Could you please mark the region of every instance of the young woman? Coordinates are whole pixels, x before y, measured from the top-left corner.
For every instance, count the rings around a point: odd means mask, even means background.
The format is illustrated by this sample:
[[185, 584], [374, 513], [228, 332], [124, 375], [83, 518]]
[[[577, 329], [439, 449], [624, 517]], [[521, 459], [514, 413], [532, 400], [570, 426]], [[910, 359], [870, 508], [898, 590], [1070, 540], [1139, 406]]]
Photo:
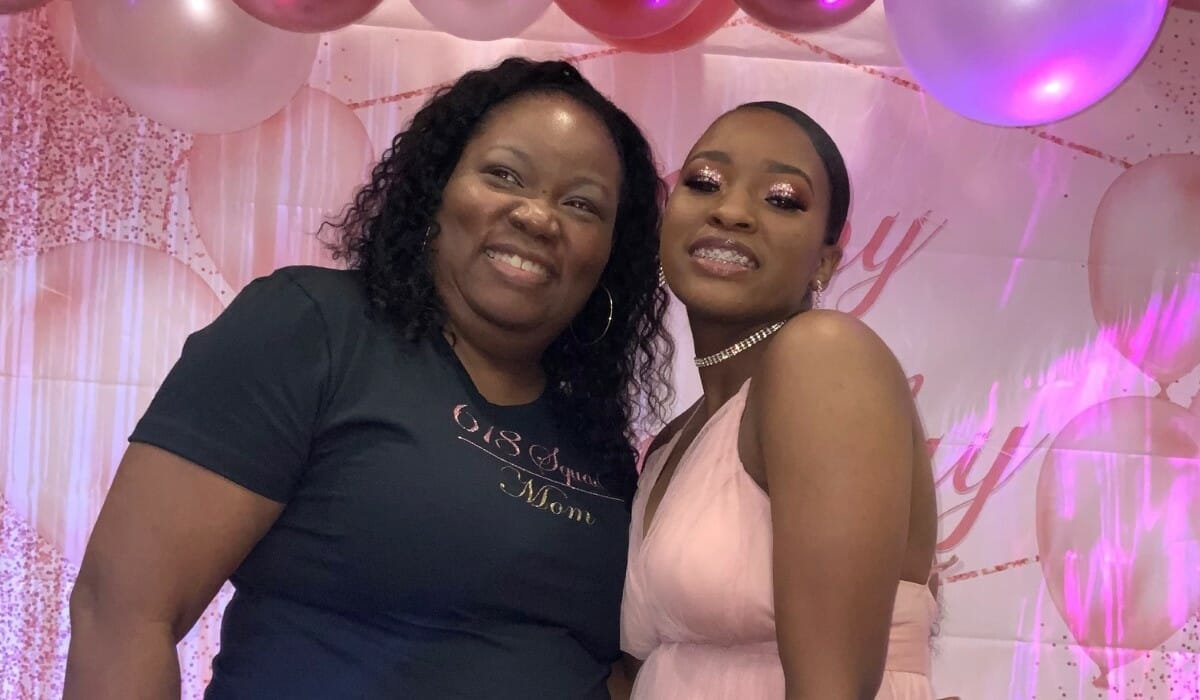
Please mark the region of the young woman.
[[657, 437], [648, 453], [634, 505], [622, 621], [623, 649], [642, 664], [632, 696], [649, 700], [933, 698], [929, 680], [929, 637], [937, 606], [928, 586], [937, 534], [933, 479], [924, 439], [905, 376], [890, 350], [866, 326], [848, 314], [819, 310], [821, 294], [842, 255], [837, 243], [847, 217], [850, 194], [846, 167], [831, 137], [808, 116], [782, 103], [746, 104], [719, 118], [693, 147], [667, 204], [660, 246], [664, 278], [688, 311], [704, 396]]

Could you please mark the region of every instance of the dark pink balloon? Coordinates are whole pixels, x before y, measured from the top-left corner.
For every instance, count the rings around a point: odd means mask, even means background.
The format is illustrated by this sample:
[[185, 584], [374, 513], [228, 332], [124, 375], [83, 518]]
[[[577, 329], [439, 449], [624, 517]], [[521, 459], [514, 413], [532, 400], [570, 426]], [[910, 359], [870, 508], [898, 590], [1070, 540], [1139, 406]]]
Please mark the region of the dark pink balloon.
[[1200, 603], [1200, 417], [1163, 398], [1123, 397], [1093, 405], [1071, 420], [1055, 438], [1048, 451], [1036, 487], [1036, 528], [1039, 556], [1048, 592], [1077, 643], [1100, 669], [1094, 684], [1106, 687], [1108, 672], [1159, 646], [1186, 622]]
[[644, 38], [663, 33], [683, 21], [700, 5], [701, 0], [554, 0], [560, 9], [572, 19], [589, 31], [601, 36], [624, 40]]
[[0, 0], [0, 15], [5, 15], [14, 14], [34, 9], [46, 4], [50, 0]]
[[633, 52], [650, 54], [672, 52], [686, 48], [702, 41], [726, 23], [736, 12], [738, 8], [734, 0], [702, 0], [699, 6], [681, 22], [661, 33], [638, 39], [622, 39], [601, 34], [596, 35], [614, 47]]
[[774, 28], [791, 32], [815, 31], [837, 26], [857, 16], [873, 4], [874, 0], [737, 0], [738, 5], [750, 16]]
[[382, 0], [233, 0], [245, 11], [263, 22], [284, 30], [306, 33], [318, 33], [335, 30], [358, 21], [378, 6]]

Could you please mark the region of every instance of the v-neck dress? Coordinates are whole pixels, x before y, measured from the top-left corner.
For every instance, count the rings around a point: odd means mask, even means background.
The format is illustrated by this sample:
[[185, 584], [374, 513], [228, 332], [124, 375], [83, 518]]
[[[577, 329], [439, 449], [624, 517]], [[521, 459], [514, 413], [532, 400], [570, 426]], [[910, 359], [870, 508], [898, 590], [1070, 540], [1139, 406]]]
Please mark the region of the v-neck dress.
[[[627, 572], [622, 609], [622, 650], [644, 661], [634, 687], [633, 700], [769, 700], [785, 698], [784, 676], [777, 646], [773, 597], [770, 499], [746, 472], [738, 455], [737, 439], [749, 385], [747, 381], [737, 393], [710, 417], [681, 458], [647, 530], [644, 524], [648, 497], [679, 436], [647, 457], [633, 504]], [[902, 581], [897, 588], [885, 674], [878, 700], [929, 700], [934, 697], [929, 679], [930, 661], [929, 640], [938, 605], [926, 586]]]

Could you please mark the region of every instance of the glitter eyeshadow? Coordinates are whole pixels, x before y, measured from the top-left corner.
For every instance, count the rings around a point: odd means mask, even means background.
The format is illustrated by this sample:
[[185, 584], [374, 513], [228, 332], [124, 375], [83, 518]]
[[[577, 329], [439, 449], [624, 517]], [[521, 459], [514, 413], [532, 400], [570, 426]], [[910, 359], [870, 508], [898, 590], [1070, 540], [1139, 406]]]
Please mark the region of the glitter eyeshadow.
[[702, 166], [697, 173], [697, 178], [716, 184], [721, 184], [722, 180], [719, 172], [708, 166]]
[[769, 197], [779, 197], [791, 199], [796, 199], [797, 193], [795, 187], [788, 183], [776, 183], [769, 188]]

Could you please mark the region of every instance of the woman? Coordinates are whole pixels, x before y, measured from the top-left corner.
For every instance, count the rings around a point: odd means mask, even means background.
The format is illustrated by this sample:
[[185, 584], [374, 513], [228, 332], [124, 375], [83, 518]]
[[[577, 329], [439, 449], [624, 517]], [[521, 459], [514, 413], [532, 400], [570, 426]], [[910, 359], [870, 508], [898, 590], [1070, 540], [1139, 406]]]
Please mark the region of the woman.
[[847, 217], [850, 189], [844, 162], [831, 138], [810, 118], [790, 106], [767, 102], [747, 104], [719, 118], [693, 147], [667, 204], [660, 248], [665, 279], [688, 311], [704, 395], [693, 408], [671, 423], [651, 446], [635, 500], [622, 622], [623, 649], [643, 663], [632, 695], [653, 700], [720, 698], [855, 700], [869, 698], [930, 698], [928, 640], [936, 605], [928, 587], [936, 532], [933, 480], [917, 415], [902, 369], [884, 343], [853, 316], [815, 309], [842, 254], [837, 243]]
[[212, 325], [193, 335], [132, 437], [89, 545], [71, 601], [72, 629], [66, 698], [178, 698], [177, 644], [230, 576], [237, 590], [227, 609], [207, 698], [605, 698], [610, 665], [619, 657], [619, 608], [635, 457], [629, 429], [635, 393], [659, 386], [665, 300], [655, 281], [660, 186], [648, 144], [635, 125], [566, 63], [511, 59], [490, 70], [468, 73], [422, 108], [394, 141], [338, 228], [349, 271], [289, 267], [250, 284]]

